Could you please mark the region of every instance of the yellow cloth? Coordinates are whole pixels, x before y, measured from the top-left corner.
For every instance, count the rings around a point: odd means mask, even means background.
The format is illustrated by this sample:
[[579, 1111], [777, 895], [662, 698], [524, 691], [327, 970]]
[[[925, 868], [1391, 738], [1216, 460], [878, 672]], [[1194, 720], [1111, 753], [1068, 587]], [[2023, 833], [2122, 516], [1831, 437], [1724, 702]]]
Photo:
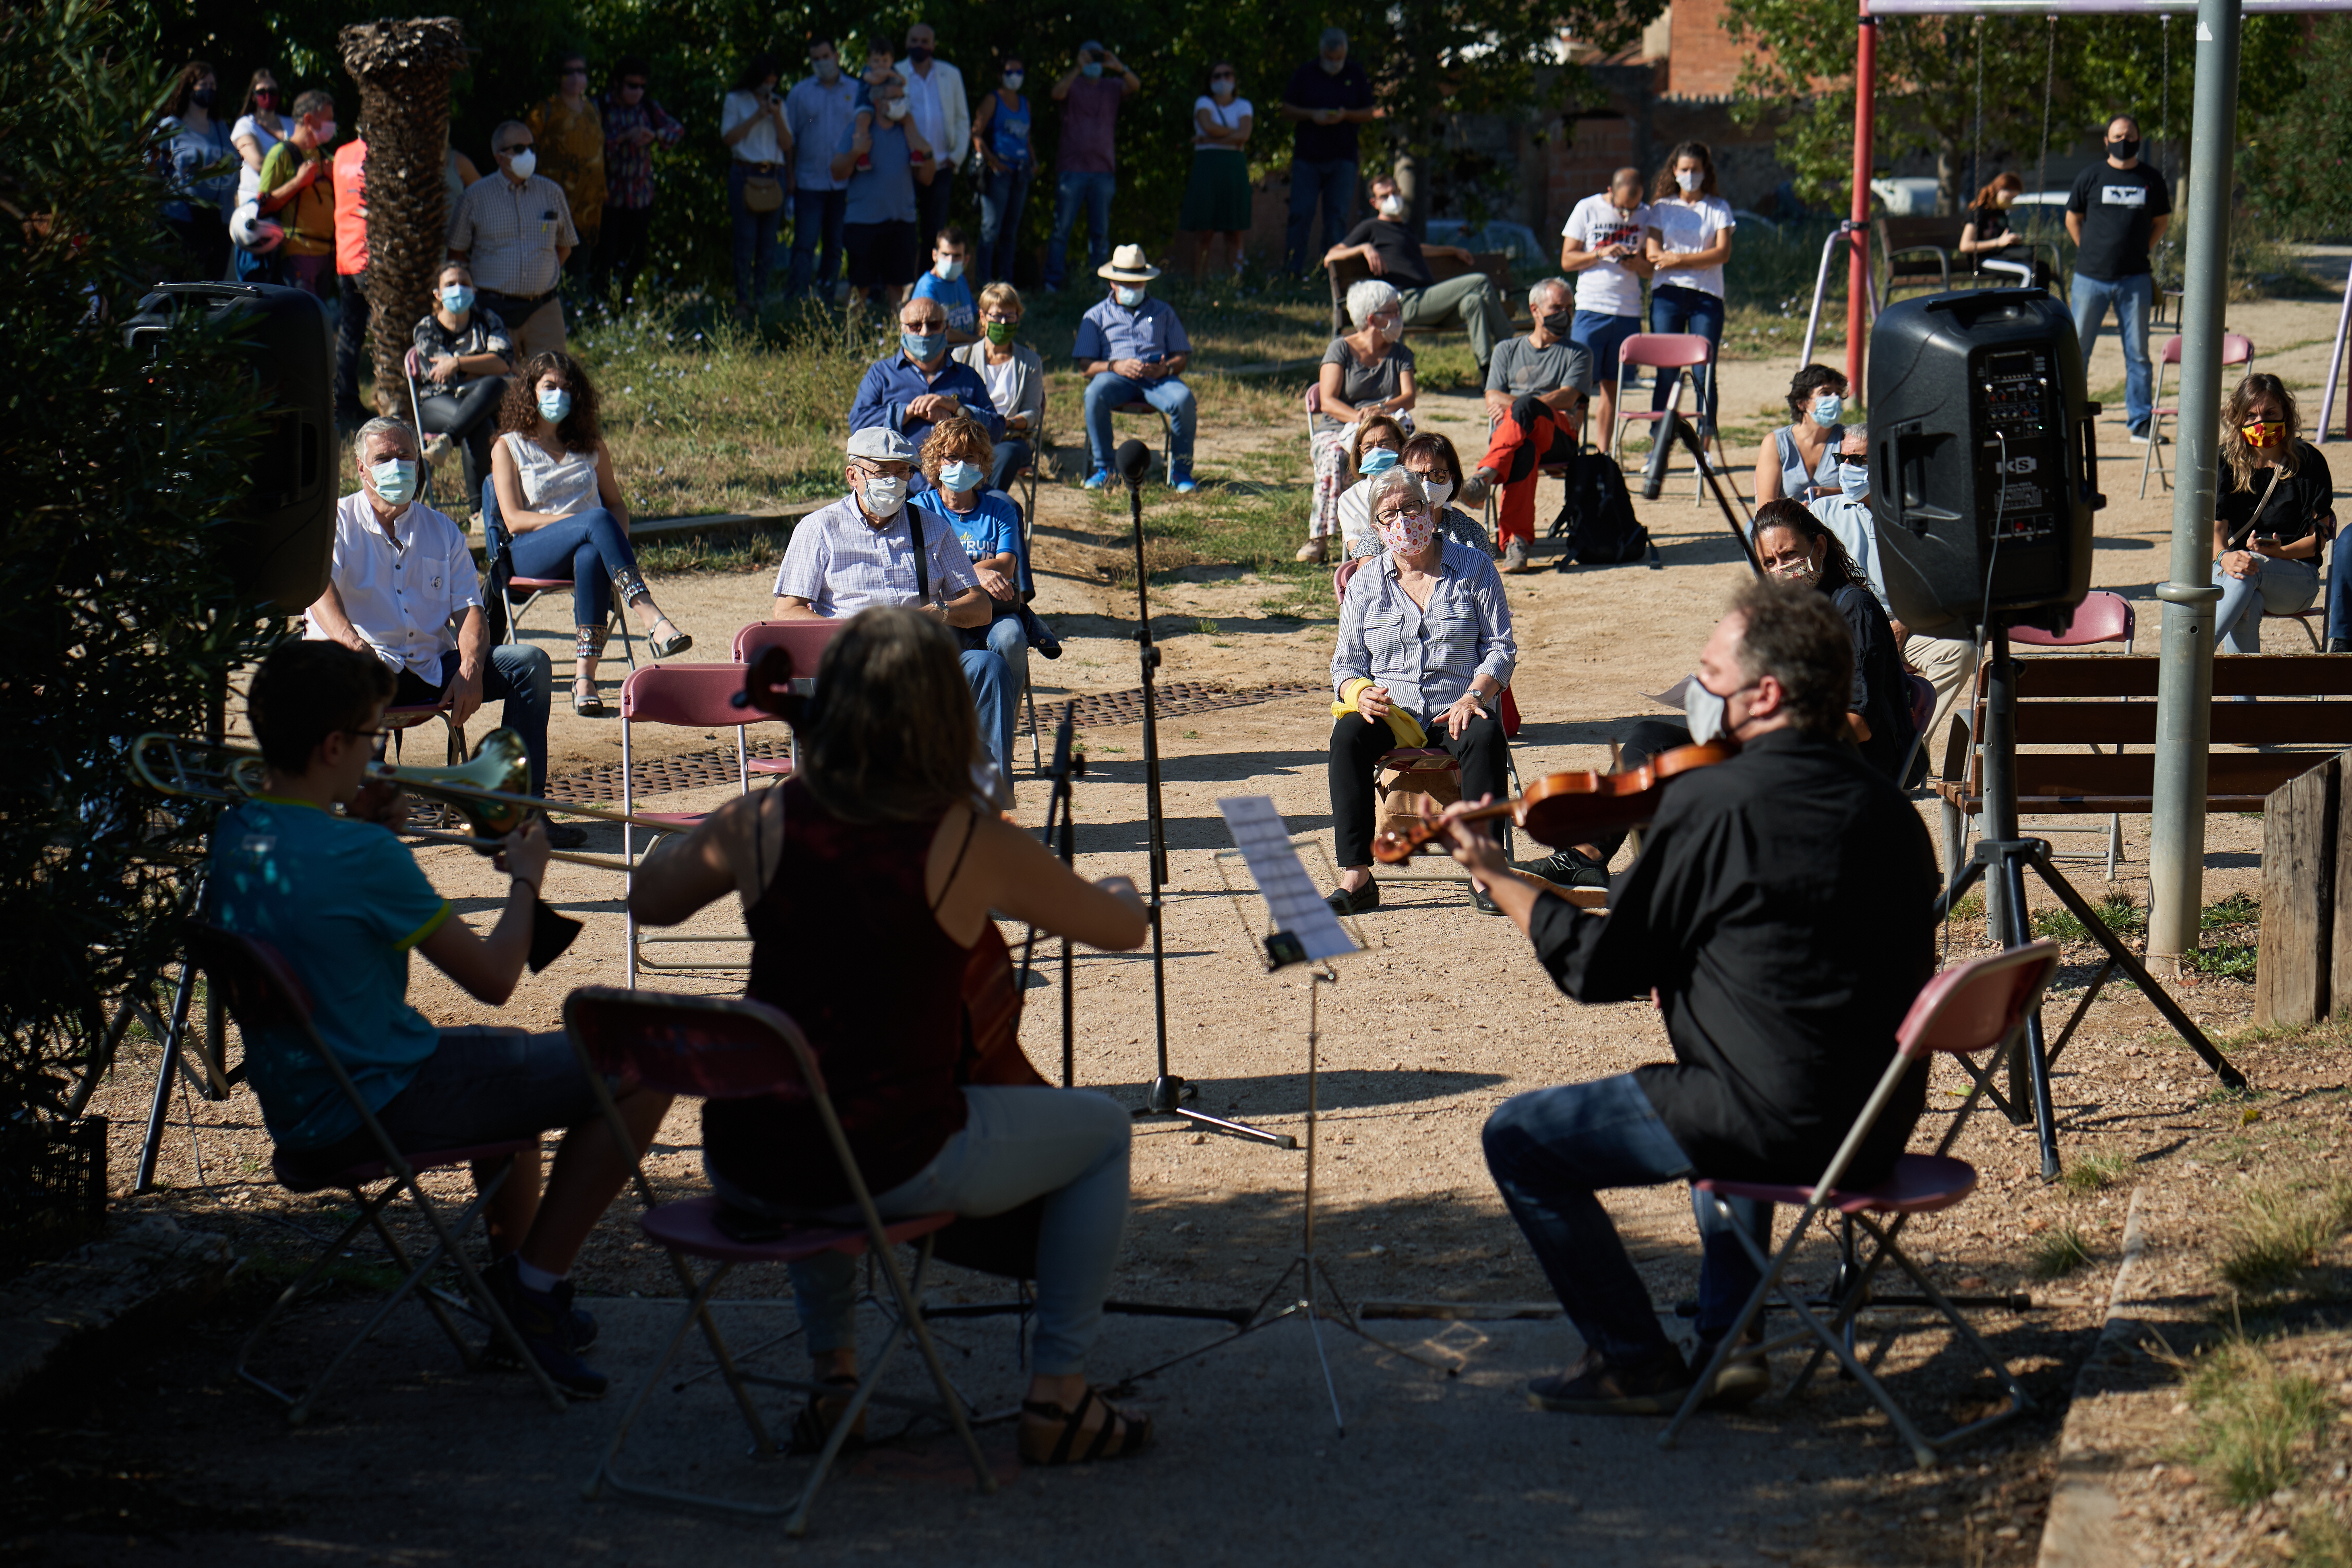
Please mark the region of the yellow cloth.
[[[1430, 744], [1428, 736], [1417, 721], [1402, 710], [1392, 707], [1384, 717], [1395, 738], [1398, 746], [1403, 748], [1425, 748]], [[1360, 713], [1355, 701], [1360, 692], [1374, 684], [1368, 678], [1354, 678], [1341, 689], [1340, 700], [1334, 702], [1331, 710], [1335, 718]]]
[[[300, 257], [332, 255], [335, 231], [333, 192], [330, 168], [322, 166], [317, 178], [276, 212], [263, 215], [280, 225], [286, 233], [282, 247], [286, 255]], [[264, 195], [292, 180], [306, 163], [321, 162], [316, 151], [307, 155], [289, 140], [275, 144], [264, 160], [259, 175], [259, 189]]]
[[584, 98], [577, 112], [566, 107], [560, 96], [549, 99], [530, 110], [528, 119], [538, 150], [537, 173], [553, 181], [563, 189], [575, 229], [585, 237], [601, 229], [601, 216], [607, 195], [604, 153], [605, 140], [600, 112], [593, 100]]

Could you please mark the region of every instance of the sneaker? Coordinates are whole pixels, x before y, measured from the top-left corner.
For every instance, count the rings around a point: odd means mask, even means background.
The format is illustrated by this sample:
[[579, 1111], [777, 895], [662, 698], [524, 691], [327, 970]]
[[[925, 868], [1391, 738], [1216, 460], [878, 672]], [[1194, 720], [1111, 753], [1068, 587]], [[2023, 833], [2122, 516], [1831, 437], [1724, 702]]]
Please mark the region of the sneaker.
[[1680, 1406], [1696, 1379], [1678, 1350], [1671, 1346], [1644, 1362], [1612, 1363], [1591, 1351], [1569, 1372], [1557, 1376], [1532, 1380], [1528, 1385], [1528, 1398], [1537, 1407], [1556, 1413], [1597, 1415], [1673, 1415]]
[[1328, 536], [1315, 536], [1298, 549], [1295, 555], [1295, 560], [1302, 563], [1318, 564], [1327, 563], [1329, 557]]
[[1336, 889], [1328, 895], [1326, 901], [1336, 916], [1346, 917], [1378, 909], [1381, 901], [1380, 885], [1376, 880], [1368, 882], [1363, 888], [1352, 891], [1343, 889]]
[[[601, 1331], [595, 1316], [576, 1305], [573, 1284], [565, 1279], [549, 1294], [564, 1310], [562, 1335], [565, 1342], [573, 1352], [583, 1352], [594, 1345]], [[506, 1365], [514, 1365], [512, 1355], [502, 1342], [494, 1338], [483, 1352], [486, 1359]], [[502, 1269], [511, 1281], [513, 1265], [504, 1257], [484, 1272], [485, 1283], [490, 1283], [493, 1276]]]
[[572, 1342], [572, 1298], [569, 1281], [562, 1282], [556, 1291], [538, 1292], [521, 1286], [511, 1254], [486, 1271], [485, 1281], [530, 1353], [558, 1388], [570, 1398], [585, 1401], [602, 1398], [610, 1384], [607, 1378], [581, 1358]]
[[1099, 489], [1105, 488], [1112, 478], [1108, 469], [1097, 468], [1083, 482], [1083, 488], [1089, 489]]
[[1530, 553], [1528, 546], [1525, 541], [1514, 538], [1506, 546], [1499, 569], [1501, 573], [1510, 574], [1522, 574], [1530, 570]]
[[1575, 848], [1564, 847], [1540, 858], [1511, 863], [1512, 868], [1562, 887], [1606, 889], [1610, 878], [1605, 867]]
[[[1738, 1354], [1718, 1372], [1702, 1404], [1709, 1409], [1741, 1409], [1771, 1391], [1773, 1379], [1769, 1363], [1759, 1354]], [[1697, 1343], [1693, 1367], [1695, 1374], [1703, 1372], [1720, 1342], [1701, 1339]], [[1750, 1334], [1749, 1343], [1760, 1342], [1757, 1336]]]
[[2326, 641], [2325, 651], [2331, 654], [2352, 653], [2352, 639], [2331, 637]]
[[1171, 488], [1179, 493], [1190, 494], [1195, 492], [1199, 487], [1190, 471], [1189, 465], [1178, 464], [1175, 468], [1171, 480]]
[[2132, 429], [2127, 432], [2127, 438], [2130, 443], [2137, 446], [2147, 446], [2150, 442], [2150, 435], [2147, 429]]

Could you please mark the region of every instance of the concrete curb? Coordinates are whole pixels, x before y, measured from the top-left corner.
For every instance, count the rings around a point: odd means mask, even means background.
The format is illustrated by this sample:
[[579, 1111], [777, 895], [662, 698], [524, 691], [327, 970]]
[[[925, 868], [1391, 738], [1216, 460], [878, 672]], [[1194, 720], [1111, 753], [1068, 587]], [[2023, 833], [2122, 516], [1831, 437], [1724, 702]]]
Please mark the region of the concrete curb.
[[91, 1350], [104, 1336], [131, 1328], [162, 1312], [192, 1309], [218, 1290], [231, 1270], [234, 1257], [225, 1237], [185, 1231], [167, 1217], [152, 1215], [122, 1226], [106, 1239], [85, 1246], [66, 1258], [36, 1266], [0, 1290], [0, 1405], [17, 1396], [69, 1358]]
[[2120, 1502], [2104, 1479], [2113, 1469], [2112, 1458], [2095, 1451], [2083, 1434], [2079, 1417], [2104, 1390], [2110, 1370], [2129, 1361], [2138, 1323], [2121, 1311], [2147, 1241], [2141, 1220], [2141, 1190], [2135, 1186], [2127, 1211], [2122, 1258], [2110, 1291], [2099, 1340], [2078, 1373], [2060, 1441], [2058, 1471], [2037, 1559], [2037, 1568], [2128, 1568], [2132, 1559], [2114, 1527]]

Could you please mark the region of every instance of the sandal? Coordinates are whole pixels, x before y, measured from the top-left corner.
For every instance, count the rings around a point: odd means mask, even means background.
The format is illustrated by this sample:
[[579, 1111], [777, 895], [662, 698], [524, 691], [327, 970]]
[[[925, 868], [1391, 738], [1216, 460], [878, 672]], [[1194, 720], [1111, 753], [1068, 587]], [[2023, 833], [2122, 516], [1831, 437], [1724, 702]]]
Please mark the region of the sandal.
[[[821, 1380], [823, 1386], [845, 1390], [843, 1395], [814, 1395], [794, 1414], [790, 1435], [790, 1452], [794, 1455], [813, 1455], [822, 1451], [848, 1406], [849, 1397], [860, 1384], [856, 1377], [836, 1374]], [[865, 1412], [861, 1411], [857, 1422], [842, 1446], [845, 1451], [865, 1446]]]
[[574, 681], [571, 696], [571, 706], [576, 715], [587, 718], [609, 717], [609, 710], [602, 700], [594, 684], [587, 681]]
[[[1089, 1386], [1075, 1412], [1052, 1403], [1024, 1400], [1021, 1406], [1024, 1417], [1019, 1436], [1019, 1450], [1023, 1462], [1045, 1468], [1131, 1457], [1149, 1444], [1153, 1432], [1150, 1417], [1127, 1415]], [[1083, 1436], [1087, 1414], [1099, 1402], [1106, 1415], [1083, 1453], [1072, 1452]], [[1055, 1426], [1041, 1431], [1030, 1424], [1029, 1416]]]
[[[679, 629], [670, 618], [665, 615], [659, 616], [646, 635], [651, 656], [657, 660], [667, 658], [692, 648], [693, 637]], [[666, 641], [654, 634], [664, 625], [671, 626], [673, 636]]]

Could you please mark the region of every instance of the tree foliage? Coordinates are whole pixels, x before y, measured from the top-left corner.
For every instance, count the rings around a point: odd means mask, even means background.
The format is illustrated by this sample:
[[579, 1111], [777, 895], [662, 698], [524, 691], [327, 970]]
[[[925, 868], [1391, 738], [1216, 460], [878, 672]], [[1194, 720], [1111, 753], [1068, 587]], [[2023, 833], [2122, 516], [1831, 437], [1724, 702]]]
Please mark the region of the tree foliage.
[[2326, 15], [2314, 18], [2302, 57], [2305, 89], [2258, 120], [2242, 167], [2250, 196], [2284, 228], [2314, 237], [2352, 236], [2352, 16]]

